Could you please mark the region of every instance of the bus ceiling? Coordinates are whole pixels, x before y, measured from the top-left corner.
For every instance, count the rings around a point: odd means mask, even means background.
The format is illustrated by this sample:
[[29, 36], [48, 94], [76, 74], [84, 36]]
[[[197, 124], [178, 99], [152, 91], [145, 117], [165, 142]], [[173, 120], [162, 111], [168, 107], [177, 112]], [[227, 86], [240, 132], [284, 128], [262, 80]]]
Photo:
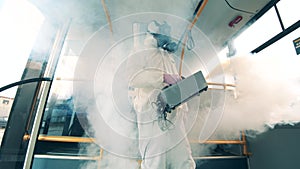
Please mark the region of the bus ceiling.
[[[165, 13], [177, 16], [186, 20], [190, 20], [203, 0], [193, 0], [189, 1], [173, 0], [172, 4], [165, 1], [150, 1], [140, 4], [137, 0], [119, 1], [106, 1], [92, 0], [88, 2], [78, 0], [72, 1], [62, 1], [58, 0], [54, 1], [46, 1], [30, 0], [46, 17], [58, 20], [61, 18], [72, 17], [73, 23], [90, 25], [96, 30], [105, 25], [109, 22], [112, 23], [112, 30], [114, 20], [132, 14], [144, 12], [156, 12]], [[217, 51], [219, 51], [228, 45], [235, 38], [239, 35], [275, 5], [280, 1], [278, 0], [257, 0], [251, 1], [215, 0], [208, 0], [207, 4], [195, 25], [197, 27], [209, 38]]]

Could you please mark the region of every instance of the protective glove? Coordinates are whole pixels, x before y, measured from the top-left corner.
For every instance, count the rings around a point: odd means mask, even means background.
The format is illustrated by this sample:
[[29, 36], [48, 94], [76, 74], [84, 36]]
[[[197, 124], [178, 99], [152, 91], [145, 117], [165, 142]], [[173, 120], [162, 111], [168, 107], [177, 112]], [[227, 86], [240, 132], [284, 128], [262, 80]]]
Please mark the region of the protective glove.
[[163, 82], [169, 85], [175, 84], [177, 82], [181, 80], [181, 77], [177, 74], [163, 74]]

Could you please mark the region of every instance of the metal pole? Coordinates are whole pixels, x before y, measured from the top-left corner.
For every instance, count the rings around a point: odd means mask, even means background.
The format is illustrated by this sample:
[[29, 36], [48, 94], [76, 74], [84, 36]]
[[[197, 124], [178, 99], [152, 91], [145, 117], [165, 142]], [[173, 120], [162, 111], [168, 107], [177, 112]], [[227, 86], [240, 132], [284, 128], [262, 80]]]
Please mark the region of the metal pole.
[[42, 117], [48, 94], [51, 84], [51, 82], [42, 82], [42, 91], [40, 103], [38, 107], [36, 115], [33, 126], [32, 132], [30, 137], [29, 144], [27, 150], [24, 164], [23, 169], [30, 169], [31, 167], [32, 160], [36, 141], [38, 135], [41, 118]]
[[274, 5], [277, 16], [280, 23], [281, 27], [283, 31], [285, 30], [281, 17], [278, 9], [276, 4]]

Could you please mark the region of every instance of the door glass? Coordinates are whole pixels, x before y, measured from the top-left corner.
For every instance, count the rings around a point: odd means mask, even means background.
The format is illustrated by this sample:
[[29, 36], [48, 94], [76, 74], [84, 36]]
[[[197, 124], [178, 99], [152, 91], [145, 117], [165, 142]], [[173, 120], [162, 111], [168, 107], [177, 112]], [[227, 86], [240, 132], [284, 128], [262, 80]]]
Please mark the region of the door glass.
[[[79, 114], [74, 111], [73, 98], [73, 82], [79, 79], [74, 79], [74, 75], [75, 69], [80, 52], [81, 49], [84, 45], [85, 40], [90, 36], [83, 33], [76, 33], [74, 30], [74, 24], [71, 24], [61, 53], [60, 59], [56, 68], [55, 72], [55, 76], [52, 85], [41, 126], [40, 136], [80, 136], [86, 136], [86, 133], [85, 133], [81, 123], [85, 123], [86, 119], [85, 118], [86, 115]], [[76, 34], [76, 38], [74, 38], [74, 34]]]
[[[20, 80], [29, 56], [32, 48], [44, 19], [43, 15], [42, 15], [38, 9], [29, 2], [24, 0], [5, 0], [0, 2], [0, 19], [1, 23], [0, 32], [0, 44], [1, 48], [0, 53], [0, 88], [12, 83], [16, 82]], [[3, 136], [8, 119], [9, 114], [17, 91], [17, 86], [0, 92], [0, 144], [1, 144]]]

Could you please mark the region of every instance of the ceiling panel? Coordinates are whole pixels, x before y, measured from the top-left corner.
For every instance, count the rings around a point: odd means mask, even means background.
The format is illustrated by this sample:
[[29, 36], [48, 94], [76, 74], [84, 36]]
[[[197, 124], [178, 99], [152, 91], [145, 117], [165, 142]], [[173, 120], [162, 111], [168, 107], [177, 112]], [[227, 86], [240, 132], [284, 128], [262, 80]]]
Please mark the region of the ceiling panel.
[[[236, 33], [253, 17], [268, 3], [272, 0], [226, 0], [231, 5], [229, 6], [225, 0], [209, 0], [207, 6], [204, 10], [199, 19], [197, 25], [211, 40], [214, 45], [218, 49], [222, 48], [231, 37]], [[228, 24], [232, 21], [238, 16], [242, 16], [242, 20], [238, 23], [233, 26], [235, 27], [230, 27]], [[235, 9], [232, 9], [230, 6], [234, 7]], [[243, 10], [241, 11], [237, 10], [236, 9]], [[247, 12], [242, 12], [242, 11], [246, 11]]]

